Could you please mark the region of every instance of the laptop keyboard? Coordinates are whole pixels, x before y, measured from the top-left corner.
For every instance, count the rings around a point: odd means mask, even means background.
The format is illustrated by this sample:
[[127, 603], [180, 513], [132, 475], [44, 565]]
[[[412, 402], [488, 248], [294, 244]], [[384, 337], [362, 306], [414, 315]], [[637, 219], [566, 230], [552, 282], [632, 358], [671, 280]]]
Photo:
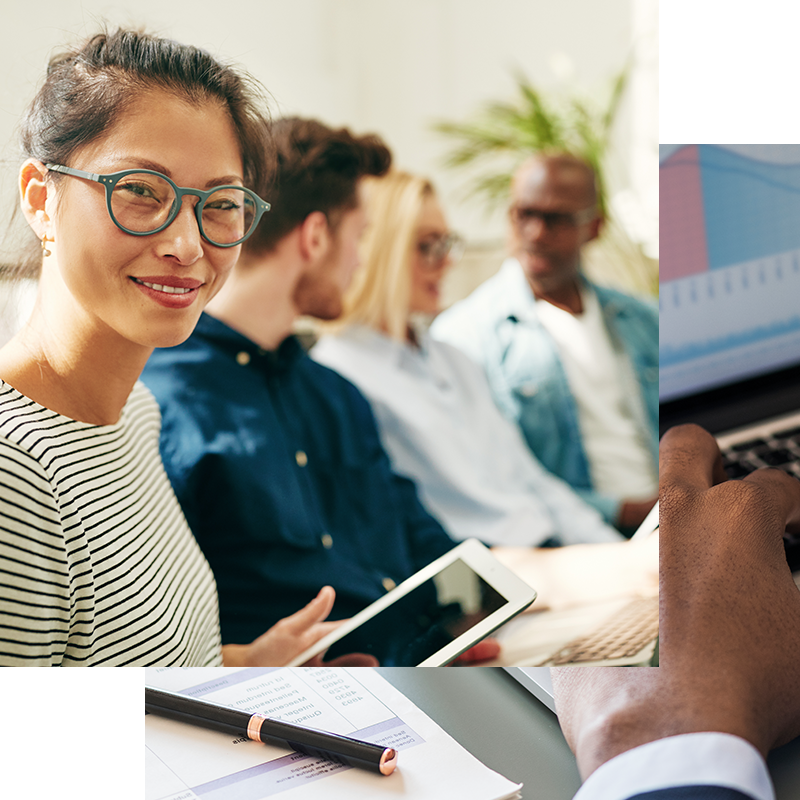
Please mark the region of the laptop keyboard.
[[767, 435], [735, 443], [723, 449], [723, 464], [729, 477], [735, 479], [741, 478], [758, 468], [773, 467], [782, 469], [800, 479], [800, 427], [792, 427], [782, 430], [778, 430]]
[[659, 620], [658, 597], [634, 598], [623, 608], [589, 634], [574, 639], [537, 666], [547, 665], [551, 666], [575, 663], [601, 661], [634, 657], [658, 636]]
[[[723, 465], [729, 478], [740, 479], [757, 469], [766, 467], [779, 468], [800, 480], [800, 426], [793, 426], [762, 430], [760, 435], [732, 442], [722, 447]], [[788, 563], [793, 572], [800, 571], [800, 534], [791, 535], [787, 534], [783, 539]]]

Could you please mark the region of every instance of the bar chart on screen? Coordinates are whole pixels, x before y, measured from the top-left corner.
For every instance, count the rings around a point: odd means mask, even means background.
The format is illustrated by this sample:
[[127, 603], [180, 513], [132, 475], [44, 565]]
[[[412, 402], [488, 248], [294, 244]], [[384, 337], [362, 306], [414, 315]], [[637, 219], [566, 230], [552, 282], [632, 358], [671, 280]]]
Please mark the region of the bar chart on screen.
[[781, 358], [794, 357], [800, 344], [800, 145], [662, 145], [660, 149], [660, 372], [661, 400], [668, 400], [689, 389], [695, 391], [723, 383], [735, 362], [737, 372], [755, 374], [780, 366]]

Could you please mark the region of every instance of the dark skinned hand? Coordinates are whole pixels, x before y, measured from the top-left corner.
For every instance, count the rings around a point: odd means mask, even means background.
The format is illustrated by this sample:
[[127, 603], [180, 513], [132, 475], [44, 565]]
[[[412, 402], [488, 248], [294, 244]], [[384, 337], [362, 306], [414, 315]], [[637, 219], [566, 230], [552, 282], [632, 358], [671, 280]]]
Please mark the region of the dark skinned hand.
[[584, 778], [613, 756], [650, 741], [683, 733], [715, 731], [737, 735], [752, 743], [762, 754], [800, 735], [800, 595], [787, 564], [782, 535], [800, 529], [800, 482], [777, 469], [760, 470], [740, 481], [726, 481], [717, 444], [709, 434], [695, 426], [681, 426], [666, 432], [660, 447], [660, 665], [658, 669], [604, 668], [562, 668], [552, 670], [557, 708], [562, 728]]

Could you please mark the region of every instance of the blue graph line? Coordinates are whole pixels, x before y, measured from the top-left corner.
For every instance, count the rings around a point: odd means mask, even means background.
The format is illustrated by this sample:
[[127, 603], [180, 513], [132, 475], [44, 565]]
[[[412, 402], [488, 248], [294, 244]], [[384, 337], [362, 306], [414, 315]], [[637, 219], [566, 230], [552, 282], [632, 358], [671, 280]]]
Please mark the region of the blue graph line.
[[800, 315], [773, 325], [759, 327], [718, 339], [686, 345], [681, 347], [673, 347], [665, 346], [659, 348], [659, 361], [660, 367], [673, 366], [698, 358], [722, 353], [740, 347], [765, 341], [780, 336], [800, 331]]

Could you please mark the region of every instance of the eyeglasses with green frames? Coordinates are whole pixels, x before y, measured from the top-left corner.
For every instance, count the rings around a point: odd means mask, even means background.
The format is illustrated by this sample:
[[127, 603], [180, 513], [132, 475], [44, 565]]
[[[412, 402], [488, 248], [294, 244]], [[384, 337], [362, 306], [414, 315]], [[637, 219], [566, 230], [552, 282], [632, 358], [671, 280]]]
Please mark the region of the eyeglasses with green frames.
[[231, 247], [241, 244], [252, 234], [264, 213], [270, 209], [270, 205], [251, 190], [238, 185], [226, 185], [204, 190], [177, 186], [170, 178], [154, 170], [142, 169], [131, 169], [108, 174], [98, 174], [54, 164], [46, 164], [48, 170], [100, 183], [105, 187], [107, 207], [111, 218], [118, 228], [131, 235], [140, 236], [155, 234], [165, 229], [173, 222], [180, 210], [183, 197], [188, 195], [200, 198], [194, 208], [200, 233], [205, 240], [216, 247]]

